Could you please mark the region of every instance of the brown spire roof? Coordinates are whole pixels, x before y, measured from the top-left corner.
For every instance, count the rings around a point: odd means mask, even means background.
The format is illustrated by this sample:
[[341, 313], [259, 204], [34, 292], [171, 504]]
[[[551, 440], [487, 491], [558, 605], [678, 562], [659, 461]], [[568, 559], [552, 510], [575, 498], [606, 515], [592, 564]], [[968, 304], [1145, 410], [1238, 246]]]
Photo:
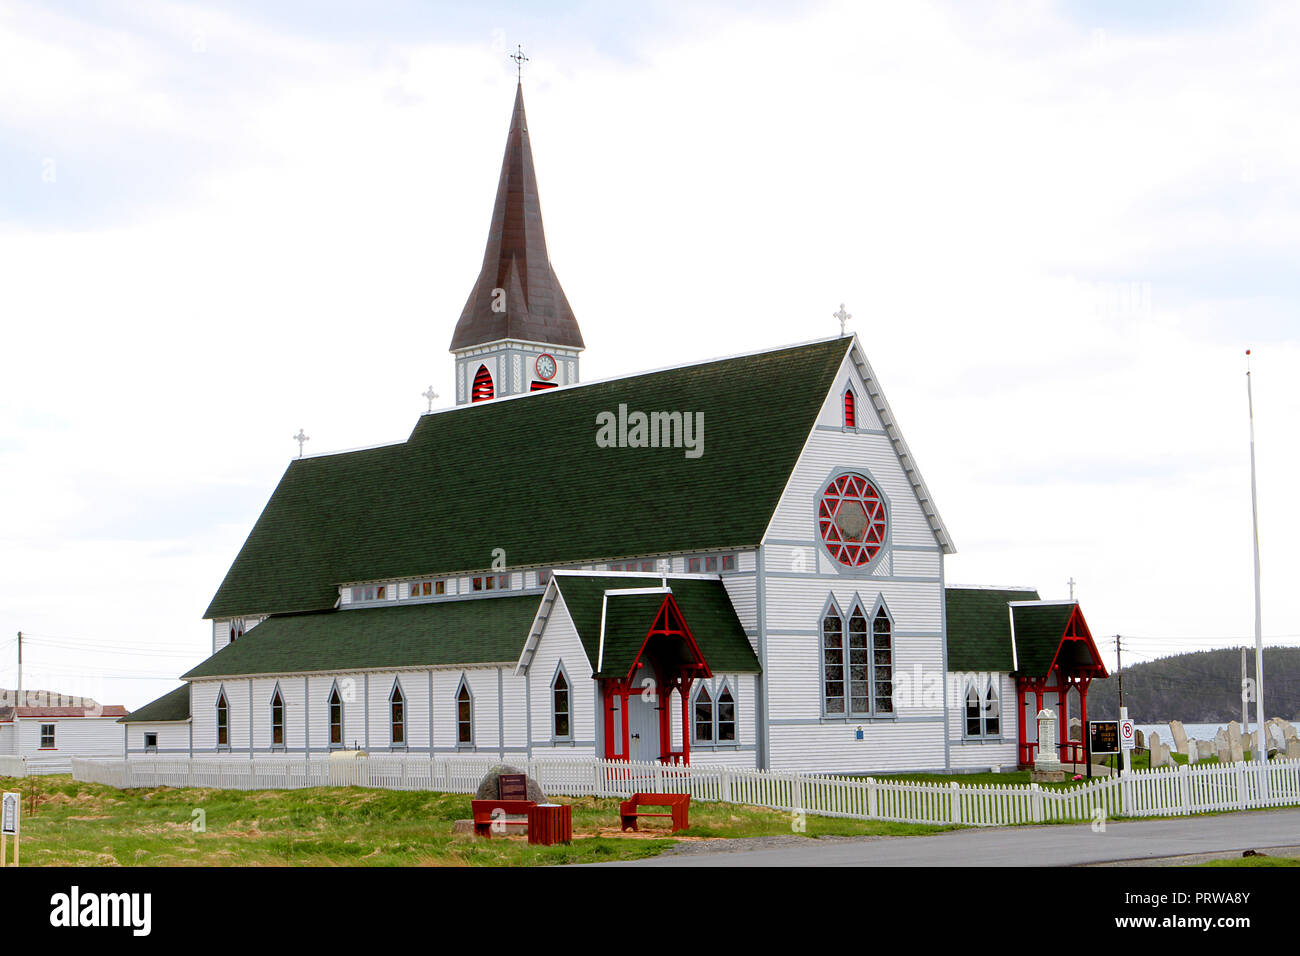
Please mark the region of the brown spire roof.
[[[522, 86], [518, 86], [482, 267], [454, 332], [450, 348], [456, 350], [508, 338], [583, 349], [584, 345], [579, 327], [548, 258], [522, 94]], [[493, 311], [494, 289], [504, 289], [505, 311]]]

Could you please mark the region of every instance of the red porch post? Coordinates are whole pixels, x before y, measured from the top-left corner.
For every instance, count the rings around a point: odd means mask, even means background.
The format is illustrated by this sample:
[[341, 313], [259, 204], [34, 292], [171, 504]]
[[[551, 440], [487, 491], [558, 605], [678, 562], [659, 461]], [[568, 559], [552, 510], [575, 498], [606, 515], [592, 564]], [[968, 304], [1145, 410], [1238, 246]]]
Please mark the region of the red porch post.
[[682, 719], [682, 760], [683, 764], [689, 765], [690, 759], [690, 740], [691, 736], [690, 719], [690, 689], [693, 678], [686, 678], [681, 681]]

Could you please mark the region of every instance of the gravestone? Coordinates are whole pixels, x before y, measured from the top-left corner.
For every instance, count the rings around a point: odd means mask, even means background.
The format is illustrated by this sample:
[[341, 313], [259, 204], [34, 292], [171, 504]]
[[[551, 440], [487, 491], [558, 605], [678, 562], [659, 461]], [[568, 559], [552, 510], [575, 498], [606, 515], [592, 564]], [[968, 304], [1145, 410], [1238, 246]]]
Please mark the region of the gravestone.
[[1215, 755], [1215, 748], [1212, 741], [1206, 741], [1202, 740], [1197, 742], [1199, 761], [1206, 761]]
[[1268, 741], [1270, 750], [1285, 754], [1286, 746], [1286, 738], [1280, 725], [1275, 722], [1267, 724], [1268, 732]]
[[1286, 756], [1288, 760], [1300, 760], [1300, 738], [1296, 737], [1292, 737], [1287, 739]]
[[1220, 749], [1224, 749], [1228, 747], [1228, 738], [1226, 729], [1221, 727], [1216, 733], [1213, 741], [1215, 746], [1216, 751]]
[[1285, 719], [1279, 718], [1279, 722], [1282, 727], [1285, 739], [1296, 739], [1299, 735], [1295, 726]]
[[1135, 742], [1135, 747], [1139, 750], [1146, 749], [1147, 746], [1144, 732], [1141, 729], [1135, 728], [1134, 732]]
[[1229, 745], [1225, 742], [1217, 745], [1216, 755], [1220, 764], [1227, 764], [1231, 762], [1231, 751]]
[[1189, 764], [1194, 764], [1200, 761], [1198, 742], [1195, 738], [1186, 738], [1186, 752]]
[[1244, 751], [1240, 725], [1236, 720], [1229, 723], [1227, 730], [1228, 738], [1228, 747], [1231, 761], [1235, 763], [1240, 762], [1244, 760]]
[[1038, 711], [1037, 720], [1038, 739], [1040, 743], [1031, 774], [1031, 782], [1059, 782], [1064, 780], [1064, 772], [1058, 758], [1055, 743], [1057, 739], [1057, 718], [1054, 712], [1048, 709]]
[[1069, 723], [1068, 736], [1070, 740], [1077, 741], [1082, 741], [1083, 737], [1082, 723], [1080, 718], [1076, 717], [1071, 717]]
[[1183, 724], [1177, 720], [1170, 720], [1169, 725], [1174, 748], [1180, 753], [1189, 754], [1188, 745], [1188, 739]]

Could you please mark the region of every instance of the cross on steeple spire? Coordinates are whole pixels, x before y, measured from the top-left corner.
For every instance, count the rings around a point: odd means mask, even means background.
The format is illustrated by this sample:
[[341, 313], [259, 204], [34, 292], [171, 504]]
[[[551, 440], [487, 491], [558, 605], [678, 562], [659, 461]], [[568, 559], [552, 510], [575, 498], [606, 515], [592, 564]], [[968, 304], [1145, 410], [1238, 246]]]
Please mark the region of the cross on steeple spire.
[[521, 83], [522, 73], [522, 64], [530, 59], [522, 53], [521, 46], [517, 44], [517, 52], [508, 55], [511, 59], [515, 61], [517, 68], [517, 81]]
[[432, 385], [430, 385], [427, 391], [421, 394], [428, 400], [428, 411], [432, 412], [432, 402], [440, 396], [435, 392]]
[[297, 441], [299, 445], [299, 458], [301, 458], [303, 453], [303, 446], [306, 441], [310, 440], [309, 436], [306, 435], [304, 430], [300, 428], [299, 433], [292, 438]]

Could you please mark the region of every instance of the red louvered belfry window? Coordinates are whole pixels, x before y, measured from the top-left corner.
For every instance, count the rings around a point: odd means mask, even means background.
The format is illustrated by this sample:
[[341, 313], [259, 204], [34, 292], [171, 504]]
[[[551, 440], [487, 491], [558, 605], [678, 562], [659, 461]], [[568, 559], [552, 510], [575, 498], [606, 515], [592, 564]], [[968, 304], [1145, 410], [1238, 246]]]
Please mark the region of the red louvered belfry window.
[[852, 389], [847, 389], [844, 394], [844, 423], [846, 427], [855, 427], [856, 422], [855, 417], [855, 398]]
[[472, 402], [491, 400], [494, 396], [494, 388], [492, 378], [485, 365], [481, 365], [474, 378], [471, 397]]

